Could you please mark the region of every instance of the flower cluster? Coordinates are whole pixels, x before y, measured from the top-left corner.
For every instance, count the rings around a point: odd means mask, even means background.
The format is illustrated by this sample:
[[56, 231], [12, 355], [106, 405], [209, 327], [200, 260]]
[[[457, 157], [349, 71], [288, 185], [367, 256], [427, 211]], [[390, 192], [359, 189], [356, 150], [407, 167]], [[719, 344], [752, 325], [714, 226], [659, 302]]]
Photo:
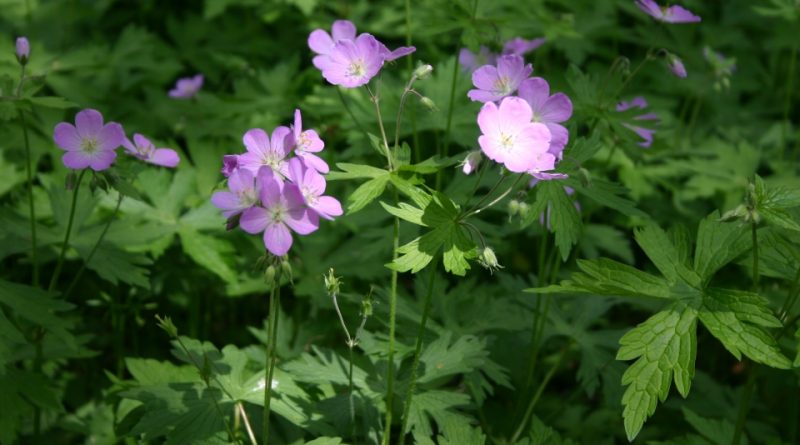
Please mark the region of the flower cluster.
[[311, 50], [317, 54], [313, 59], [313, 64], [321, 71], [323, 76], [329, 83], [349, 88], [354, 88], [367, 84], [380, 70], [385, 62], [392, 61], [416, 51], [414, 47], [401, 47], [392, 51], [370, 34], [364, 33], [357, 35], [356, 27], [352, 22], [345, 20], [338, 20], [333, 23], [331, 34], [322, 29], [316, 29], [308, 36], [308, 44]]
[[479, 67], [486, 64], [493, 65], [496, 63], [498, 57], [504, 55], [510, 55], [523, 56], [544, 44], [546, 40], [542, 38], [528, 40], [518, 37], [506, 42], [500, 55], [491, 52], [488, 47], [481, 45], [477, 54], [473, 53], [468, 49], [464, 48], [460, 51], [458, 60], [460, 65], [468, 72], [473, 72]]
[[157, 148], [146, 138], [139, 134], [135, 134], [133, 144], [126, 136], [122, 126], [114, 122], [105, 123], [102, 115], [99, 111], [92, 109], [84, 109], [75, 115], [75, 125], [65, 122], [58, 123], [54, 129], [54, 140], [57, 146], [66, 152], [62, 157], [63, 164], [70, 169], [81, 169], [90, 168], [95, 171], [102, 171], [108, 169], [113, 163], [117, 157], [116, 149], [123, 145], [128, 153], [146, 162], [156, 165], [168, 167], [175, 167], [179, 162], [179, 156], [174, 150], [167, 148]]
[[[640, 124], [623, 123], [622, 125], [631, 130], [641, 137], [643, 140], [637, 144], [644, 148], [649, 148], [653, 141], [653, 137], [655, 130], [638, 125]], [[629, 101], [630, 102], [623, 101], [617, 104], [616, 107], [616, 112], [624, 112], [634, 108], [644, 110], [649, 106], [647, 102], [642, 96], [638, 96]], [[658, 116], [653, 113], [645, 113], [633, 117], [633, 120], [638, 121], [658, 121]]]
[[[469, 91], [468, 96], [473, 100], [485, 102], [478, 116], [477, 121], [482, 133], [478, 140], [482, 152], [491, 159], [503, 164], [509, 171], [517, 173], [527, 172], [538, 179], [544, 180], [565, 178], [563, 174], [549, 173], [562, 158], [563, 151], [569, 139], [569, 132], [562, 124], [571, 117], [573, 109], [571, 100], [563, 93], [550, 94], [549, 82], [539, 77], [527, 77], [534, 71], [518, 54], [498, 57], [496, 66], [486, 65], [474, 71], [472, 77], [475, 89]], [[465, 173], [469, 174], [478, 164], [473, 154], [463, 164]], [[516, 92], [517, 96], [510, 96]]]
[[318, 230], [320, 217], [331, 220], [343, 213], [340, 202], [333, 197], [325, 196], [326, 182], [323, 174], [329, 171], [328, 165], [316, 154], [324, 148], [324, 143], [314, 130], [303, 130], [300, 110], [296, 110], [293, 128], [282, 126], [276, 127], [269, 136], [266, 131], [256, 128], [247, 131], [242, 139], [247, 152], [241, 154], [224, 156], [222, 172], [227, 178], [228, 190], [215, 192], [210, 200], [229, 221], [229, 228], [237, 222], [244, 231], [253, 234], [263, 233], [264, 244], [268, 251], [277, 256], [285, 255], [292, 246], [292, 231], [300, 235], [306, 235]]

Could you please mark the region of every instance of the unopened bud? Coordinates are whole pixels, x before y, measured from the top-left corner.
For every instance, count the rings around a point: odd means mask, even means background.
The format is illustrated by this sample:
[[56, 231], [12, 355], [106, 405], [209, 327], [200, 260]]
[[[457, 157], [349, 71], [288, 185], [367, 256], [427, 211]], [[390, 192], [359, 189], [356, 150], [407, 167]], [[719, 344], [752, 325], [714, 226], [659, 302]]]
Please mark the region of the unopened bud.
[[490, 247], [485, 247], [480, 250], [479, 254], [478, 259], [479, 264], [486, 268], [492, 273], [497, 269], [504, 268], [500, 265], [494, 252]]
[[166, 316], [162, 318], [158, 315], [156, 315], [157, 323], [158, 327], [162, 329], [172, 338], [177, 338], [178, 334], [178, 330], [171, 320], [170, 317]]
[[519, 205], [519, 214], [520, 216], [523, 220], [527, 218], [529, 214], [530, 210], [530, 206], [525, 202], [520, 202]]
[[340, 278], [335, 276], [333, 268], [330, 268], [328, 272], [324, 277], [324, 280], [327, 292], [330, 295], [338, 295], [340, 292], [340, 285], [341, 283]]
[[420, 98], [420, 103], [425, 107], [431, 111], [437, 111], [438, 109], [433, 101], [429, 98], [425, 96], [424, 96]]
[[365, 318], [373, 315], [373, 299], [372, 288], [368, 293], [361, 302], [361, 316]]
[[469, 175], [477, 169], [483, 159], [481, 151], [477, 150], [469, 153], [461, 163], [462, 170], [465, 175]]
[[280, 262], [281, 272], [282, 276], [283, 276], [287, 277], [290, 283], [293, 283], [293, 274], [291, 265], [289, 261], [285, 258]]
[[424, 79], [430, 76], [434, 68], [429, 64], [425, 64], [417, 67], [414, 72], [413, 76], [418, 79]]
[[264, 274], [264, 278], [266, 283], [270, 284], [274, 284], [275, 279], [276, 275], [276, 268], [272, 265], [270, 265], [265, 269]]
[[17, 60], [22, 65], [26, 65], [28, 61], [30, 54], [30, 47], [29, 42], [27, 38], [23, 36], [16, 39], [16, 43], [15, 47]]
[[513, 217], [519, 213], [520, 205], [520, 201], [519, 201], [515, 199], [511, 199], [508, 203], [508, 207], [509, 217]]

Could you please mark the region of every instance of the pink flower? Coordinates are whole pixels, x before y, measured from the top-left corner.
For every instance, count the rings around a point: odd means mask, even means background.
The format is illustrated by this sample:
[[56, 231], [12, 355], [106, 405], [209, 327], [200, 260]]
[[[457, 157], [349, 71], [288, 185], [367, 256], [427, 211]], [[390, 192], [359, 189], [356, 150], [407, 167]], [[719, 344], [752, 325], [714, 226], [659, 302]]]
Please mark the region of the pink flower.
[[493, 65], [496, 63], [498, 55], [492, 52], [485, 46], [481, 45], [477, 54], [473, 53], [468, 48], [462, 48], [459, 54], [459, 63], [466, 71], [471, 72], [475, 71], [479, 66], [486, 65]]
[[[643, 139], [642, 141], [637, 144], [647, 149], [652, 143], [655, 130], [627, 123], [623, 123], [622, 125], [633, 131]], [[623, 112], [633, 108], [644, 109], [648, 107], [646, 100], [641, 96], [637, 96], [629, 102], [624, 101], [617, 104], [616, 109], [617, 112]], [[632, 118], [637, 121], [658, 120], [658, 116], [653, 113], [645, 113]]]
[[[345, 20], [336, 20], [332, 26], [332, 35], [321, 29], [316, 29], [309, 35], [308, 44], [311, 50], [319, 55], [315, 57], [313, 63], [317, 68], [322, 69], [317, 63], [319, 56], [325, 56], [332, 54], [337, 43], [344, 40], [355, 41], [359, 37], [370, 34], [362, 34], [356, 37], [356, 27], [352, 22]], [[384, 44], [376, 40], [379, 46], [379, 52], [385, 61], [392, 61], [400, 57], [410, 54], [415, 51], [415, 47], [401, 47], [393, 51], [389, 50]]]
[[329, 173], [329, 166], [325, 161], [315, 154], [323, 150], [324, 144], [316, 131], [312, 129], [302, 131], [302, 119], [300, 110], [296, 108], [294, 118], [294, 124], [292, 127], [295, 144], [295, 154], [304, 161], [305, 164], [321, 173]]
[[284, 178], [288, 172], [286, 163], [286, 159], [290, 153], [294, 143], [293, 132], [287, 127], [281, 126], [272, 131], [271, 139], [264, 130], [258, 128], [249, 130], [245, 134], [243, 138], [243, 142], [248, 152], [238, 156], [238, 167], [250, 170], [253, 174], [257, 174], [262, 166], [266, 166]]
[[542, 78], [537, 77], [527, 79], [519, 85], [519, 97], [525, 100], [530, 106], [533, 112], [533, 122], [539, 122], [545, 124], [550, 131], [551, 135], [550, 147], [548, 151], [560, 160], [564, 149], [569, 139], [569, 131], [561, 124], [571, 117], [573, 110], [572, 102], [566, 94], [558, 92], [551, 96], [548, 82]]
[[522, 57], [514, 55], [506, 55], [498, 58], [496, 66], [486, 65], [479, 68], [472, 74], [473, 85], [477, 88], [469, 91], [468, 96], [471, 100], [483, 102], [497, 101], [514, 93], [522, 82], [532, 73], [533, 69], [530, 64], [525, 64]]
[[299, 158], [294, 158], [289, 161], [288, 166], [289, 173], [288, 177], [299, 189], [307, 206], [321, 217], [332, 220], [337, 216], [341, 216], [343, 212], [340, 202], [334, 198], [329, 196], [322, 196], [326, 188], [326, 181], [322, 175], [312, 168], [308, 168]]
[[228, 178], [227, 184], [230, 191], [218, 191], [213, 194], [211, 200], [212, 204], [221, 210], [224, 217], [229, 218], [241, 213], [257, 204], [261, 188], [260, 183], [256, 180], [256, 176], [251, 171], [244, 169], [236, 169]]
[[477, 120], [479, 126], [482, 133], [478, 140], [481, 149], [489, 158], [503, 164], [509, 171], [517, 173], [532, 171], [542, 171], [553, 170], [555, 163], [555, 156], [548, 152], [551, 138], [550, 132], [545, 124], [532, 122], [533, 112], [529, 105], [525, 100], [515, 97], [509, 97], [502, 100], [499, 106], [492, 102], [487, 102], [480, 111]]
[[682, 7], [678, 5], [675, 5], [667, 7], [661, 7], [653, 0], [636, 0], [636, 5], [643, 11], [657, 20], [668, 23], [687, 23], [700, 22], [701, 18]]
[[349, 88], [355, 88], [367, 84], [380, 70], [385, 60], [381, 49], [381, 45], [372, 35], [363, 34], [354, 40], [340, 40], [334, 45], [329, 54], [314, 57], [314, 65], [322, 71], [322, 75], [329, 83]]
[[95, 171], [101, 171], [110, 167], [116, 157], [116, 149], [123, 143], [125, 136], [121, 124], [110, 122], [104, 125], [102, 114], [95, 109], [85, 109], [76, 114], [74, 125], [64, 122], [57, 124], [54, 130], [54, 140], [58, 147], [66, 151], [62, 158], [63, 165], [71, 169], [83, 169], [89, 167]]
[[179, 156], [174, 150], [167, 148], [157, 148], [145, 137], [138, 133], [133, 136], [133, 144], [127, 137], [123, 140], [122, 145], [128, 153], [146, 162], [156, 165], [167, 167], [173, 167], [177, 166], [180, 160]]
[[198, 74], [194, 76], [186, 78], [182, 78], [177, 81], [175, 87], [168, 93], [170, 97], [178, 99], [189, 99], [195, 96], [201, 88], [204, 82], [204, 78], [202, 74]]
[[240, 227], [245, 231], [252, 234], [263, 233], [263, 241], [268, 251], [277, 256], [285, 255], [291, 247], [293, 241], [290, 230], [302, 235], [310, 234], [319, 228], [319, 218], [316, 212], [309, 211], [306, 207], [303, 196], [297, 185], [281, 181], [271, 170], [265, 168], [260, 171], [257, 179], [261, 186], [260, 195], [261, 206], [252, 207], [244, 211], [240, 220]]

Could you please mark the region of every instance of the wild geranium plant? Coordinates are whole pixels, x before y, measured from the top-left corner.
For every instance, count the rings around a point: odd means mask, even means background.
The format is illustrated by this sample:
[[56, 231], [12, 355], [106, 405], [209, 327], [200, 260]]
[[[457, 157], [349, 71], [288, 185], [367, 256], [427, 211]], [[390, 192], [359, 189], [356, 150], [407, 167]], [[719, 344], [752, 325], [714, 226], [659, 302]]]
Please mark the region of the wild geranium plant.
[[67, 2], [8, 4], [0, 18], [7, 40], [0, 47], [0, 311], [0, 445], [31, 443], [112, 443], [325, 445], [750, 444], [798, 444], [800, 341], [800, 189], [798, 177], [796, 1], [664, 2], [633, 0], [618, 2], [427, 1], [423, 2], [260, 2], [233, 0], [186, 8], [174, 3], [109, 2], [84, 9]]

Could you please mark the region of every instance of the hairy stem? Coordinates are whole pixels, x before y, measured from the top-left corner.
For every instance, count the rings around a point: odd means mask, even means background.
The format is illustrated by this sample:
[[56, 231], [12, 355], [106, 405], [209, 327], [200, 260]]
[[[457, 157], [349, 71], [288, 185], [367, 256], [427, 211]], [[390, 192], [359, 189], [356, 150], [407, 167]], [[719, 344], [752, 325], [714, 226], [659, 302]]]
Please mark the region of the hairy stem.
[[38, 287], [39, 283], [39, 266], [37, 256], [37, 240], [36, 221], [33, 190], [33, 174], [32, 159], [26, 121], [23, 111], [20, 109], [18, 113], [23, 133], [26, 160], [27, 182], [27, 186], [29, 202], [29, 215], [31, 231], [31, 251], [32, 273], [32, 282], [33, 286]]
[[556, 361], [546, 374], [526, 409], [521, 422], [515, 431], [511, 439], [510, 443], [516, 443], [524, 430], [533, 411], [544, 390], [560, 366], [568, 351], [571, 343], [563, 347]]
[[123, 195], [119, 194], [116, 206], [111, 216], [108, 220], [96, 242], [85, 259], [81, 267], [74, 277], [68, 288], [64, 293], [65, 300], [79, 281], [88, 264], [89, 264], [100, 245], [103, 241], [109, 228], [119, 211], [121, 203], [123, 199]]
[[[389, 328], [389, 336], [387, 360], [387, 392], [385, 400], [386, 404], [386, 410], [384, 432], [382, 443], [384, 445], [389, 445], [391, 438], [391, 428], [393, 413], [394, 381], [394, 357], [396, 322], [397, 290], [398, 272], [392, 268], [391, 276], [390, 301]], [[393, 228], [393, 245], [392, 262], [396, 261], [398, 256], [399, 240], [399, 229], [400, 223], [399, 218], [395, 217]], [[399, 201], [395, 190], [395, 202]]]
[[418, 331], [411, 371], [405, 404], [401, 422], [401, 428], [400, 432], [401, 436], [400, 443], [403, 444], [403, 439], [407, 433], [407, 429], [408, 419], [417, 381], [417, 374], [425, 331], [429, 316], [436, 273], [436, 266], [439, 261], [435, 258], [429, 272], [430, 273], [424, 303], [423, 312]]
[[78, 195], [80, 188], [80, 186], [86, 170], [82, 170], [74, 187], [73, 196], [66, 231], [59, 257], [55, 269], [48, 287], [48, 291], [52, 291], [56, 286], [63, 264], [64, 259], [69, 242], [76, 208]]
[[393, 161], [391, 152], [389, 148], [388, 141], [386, 134], [379, 103], [379, 96], [373, 93], [367, 84], [366, 88], [374, 105], [376, 114], [383, 143], [383, 147], [385, 151], [385, 155], [387, 159], [389, 170], [394, 170]]
[[269, 444], [270, 414], [270, 407], [272, 391], [272, 383], [276, 359], [276, 342], [279, 312], [280, 288], [280, 278], [276, 277], [273, 282], [270, 294], [270, 308], [268, 329], [270, 330], [267, 345], [267, 368], [265, 378], [263, 421], [263, 434], [262, 441], [264, 445]]

